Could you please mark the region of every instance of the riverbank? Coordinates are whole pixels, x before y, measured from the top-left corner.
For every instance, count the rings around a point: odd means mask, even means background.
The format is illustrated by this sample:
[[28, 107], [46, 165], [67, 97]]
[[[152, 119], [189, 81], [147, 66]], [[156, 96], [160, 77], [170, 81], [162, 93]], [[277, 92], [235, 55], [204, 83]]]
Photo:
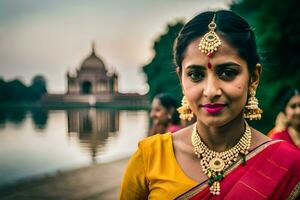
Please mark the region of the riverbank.
[[119, 188], [121, 183], [122, 177], [128, 161], [128, 159], [124, 159], [116, 161], [110, 163], [98, 164], [92, 166], [65, 172], [60, 172], [53, 176], [24, 181], [18, 183], [4, 188], [0, 189], [0, 199], [5, 200], [25, 200], [29, 199], [66, 200], [113, 200], [118, 199]]

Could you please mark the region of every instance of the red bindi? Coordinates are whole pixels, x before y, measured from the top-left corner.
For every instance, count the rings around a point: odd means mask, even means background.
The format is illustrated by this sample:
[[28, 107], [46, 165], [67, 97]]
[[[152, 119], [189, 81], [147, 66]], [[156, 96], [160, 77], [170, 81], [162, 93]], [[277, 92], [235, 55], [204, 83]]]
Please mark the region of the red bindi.
[[211, 69], [212, 67], [211, 63], [209, 61], [208, 63], [208, 68]]

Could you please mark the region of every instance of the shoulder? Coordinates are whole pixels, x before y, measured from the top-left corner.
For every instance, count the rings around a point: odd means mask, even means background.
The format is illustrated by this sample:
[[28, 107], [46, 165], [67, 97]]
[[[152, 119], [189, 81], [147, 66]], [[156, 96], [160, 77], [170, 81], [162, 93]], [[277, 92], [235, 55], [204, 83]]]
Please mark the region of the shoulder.
[[274, 155], [278, 154], [283, 155], [290, 157], [294, 157], [298, 158], [300, 157], [300, 153], [299, 149], [287, 142], [283, 140], [272, 140], [273, 144], [269, 145], [266, 150], [270, 152]]
[[168, 148], [165, 146], [172, 146], [172, 137], [171, 133], [167, 133], [163, 134], [157, 134], [146, 138], [142, 140], [138, 143], [138, 148], [145, 154], [152, 153], [150, 152], [156, 153], [160, 151], [162, 151], [166, 148]]
[[268, 137], [259, 131], [255, 129], [252, 126], [251, 128], [252, 136], [251, 141], [252, 145], [251, 143], [251, 148], [256, 148], [256, 147], [269, 141], [271, 141], [271, 138]]
[[151, 168], [154, 165], [158, 165], [160, 162], [161, 158], [165, 157], [169, 157], [165, 155], [169, 153], [171, 148], [172, 150], [172, 138], [171, 133], [167, 133], [165, 134], [157, 134], [146, 138], [140, 141], [139, 141], [137, 150], [135, 152], [131, 157], [129, 161], [129, 171], [133, 171], [136, 170], [136, 167], [141, 168], [143, 168], [143, 173], [146, 173], [150, 167]]
[[289, 169], [293, 168], [298, 170], [300, 167], [300, 150], [294, 146], [285, 141], [274, 141], [275, 143], [269, 146], [266, 150], [266, 152], [267, 150], [269, 155], [268, 157], [277, 163], [281, 166], [286, 168]]
[[139, 148], [144, 148], [153, 147], [153, 145], [158, 145], [168, 142], [172, 139], [172, 137], [170, 133], [167, 133], [163, 134], [156, 134], [152, 136], [146, 138], [140, 141], [139, 142], [138, 144]]
[[283, 167], [284, 167], [290, 171], [290, 173], [291, 173], [298, 177], [298, 181], [300, 179], [300, 175], [299, 171], [300, 167], [300, 150], [296, 147], [289, 143], [285, 141], [281, 141], [283, 142], [278, 142], [279, 144], [279, 146], [277, 151], [278, 155], [278, 159], [279, 159]]
[[171, 162], [173, 158], [172, 153], [173, 155], [173, 148], [172, 137], [171, 133], [168, 133], [164, 134], [157, 134], [153, 136], [146, 138], [139, 142], [138, 147], [138, 151], [145, 167], [145, 171], [147, 175], [149, 171], [150, 170], [157, 172], [158, 172], [161, 167], [167, 166], [167, 164]]
[[280, 153], [284, 153], [286, 155], [292, 156], [297, 158], [300, 159], [300, 153], [299, 149], [289, 143], [285, 141], [281, 141], [277, 143], [277, 152]]

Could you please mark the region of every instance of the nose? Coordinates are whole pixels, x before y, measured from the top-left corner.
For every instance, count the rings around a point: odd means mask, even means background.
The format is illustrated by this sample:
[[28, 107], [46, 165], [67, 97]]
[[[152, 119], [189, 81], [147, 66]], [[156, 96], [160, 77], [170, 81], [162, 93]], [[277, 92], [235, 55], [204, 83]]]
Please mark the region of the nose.
[[300, 114], [300, 105], [298, 105], [297, 107], [296, 105], [295, 112], [296, 114]]
[[209, 99], [212, 100], [220, 96], [221, 96], [222, 92], [219, 84], [219, 80], [213, 75], [208, 75], [206, 81], [205, 87], [203, 91], [203, 95]]

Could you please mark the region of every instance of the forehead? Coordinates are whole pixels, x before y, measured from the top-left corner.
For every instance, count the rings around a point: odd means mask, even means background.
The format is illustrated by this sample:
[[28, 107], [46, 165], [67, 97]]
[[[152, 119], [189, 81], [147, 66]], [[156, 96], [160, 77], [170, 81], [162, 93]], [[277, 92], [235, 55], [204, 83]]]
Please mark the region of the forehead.
[[289, 105], [294, 104], [299, 104], [300, 102], [300, 95], [296, 95], [294, 96], [290, 99], [288, 103]]
[[152, 107], [162, 107], [160, 100], [156, 98], [154, 98], [152, 102]]
[[198, 48], [199, 43], [201, 39], [201, 36], [190, 43], [187, 47], [183, 58], [182, 65], [183, 68], [190, 65], [197, 64], [203, 65], [206, 66], [208, 61], [215, 62], [215, 63], [230, 62], [236, 62], [242, 64], [246, 64], [246, 61], [239, 56], [235, 48], [234, 48], [227, 42], [221, 38], [220, 38], [222, 43], [220, 47], [218, 47], [217, 51], [214, 52], [211, 58], [210, 58], [205, 54], [201, 52]]

